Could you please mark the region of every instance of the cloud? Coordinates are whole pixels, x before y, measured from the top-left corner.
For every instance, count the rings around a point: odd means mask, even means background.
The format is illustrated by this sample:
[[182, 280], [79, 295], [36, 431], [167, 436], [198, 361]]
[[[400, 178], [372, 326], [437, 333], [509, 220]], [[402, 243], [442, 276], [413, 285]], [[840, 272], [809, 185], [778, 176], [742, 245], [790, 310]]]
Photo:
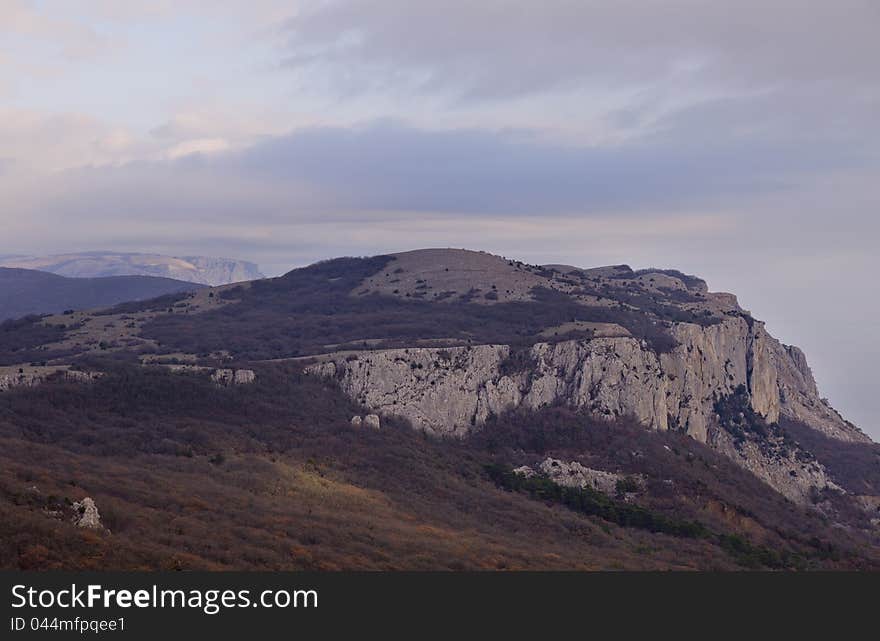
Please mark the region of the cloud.
[[[70, 153], [113, 159], [112, 163], [69, 169], [46, 179], [37, 193], [22, 194], [15, 201], [39, 211], [64, 210], [77, 217], [130, 215], [154, 218], [236, 219], [246, 214], [250, 220], [272, 222], [314, 215], [355, 221], [374, 212], [430, 212], [434, 215], [574, 216], [668, 212], [684, 213], [746, 204], [763, 195], [797, 193], [801, 185], [831, 172], [878, 170], [880, 158], [846, 139], [809, 132], [799, 136], [739, 128], [740, 106], [713, 102], [660, 121], [654, 133], [617, 145], [592, 146], [564, 144], [544, 139], [539, 132], [476, 129], [426, 130], [387, 120], [354, 127], [317, 127], [300, 129], [286, 135], [265, 137], [247, 146], [233, 148], [225, 138], [156, 136], [157, 146], [139, 147], [123, 132], [99, 132], [88, 126], [70, 144]], [[56, 126], [38, 121], [25, 137], [29, 142], [58, 135], [56, 130], [75, 129], [62, 120]]]
[[534, 92], [577, 87], [583, 83], [648, 85], [683, 71], [709, 84], [728, 83], [748, 87], [845, 79], [866, 81], [874, 77], [878, 48], [876, 26], [880, 13], [876, 3], [852, 0], [806, 6], [797, 0], [744, 0], [735, 3], [674, 0], [659, 2], [584, 0], [507, 0], [484, 2], [453, 0], [441, 3], [416, 3], [405, 0], [333, 0], [310, 5], [288, 21], [289, 47], [285, 63], [294, 68], [315, 66], [335, 75], [339, 83], [351, 87], [361, 79], [386, 87], [408, 83], [426, 91], [445, 90], [476, 98], [508, 98]]
[[781, 139], [725, 133], [707, 125], [714, 135], [710, 142], [701, 135], [701, 126], [688, 131], [692, 118], [681, 117], [662, 127], [662, 132], [632, 143], [600, 147], [562, 145], [544, 141], [536, 133], [476, 130], [429, 131], [386, 121], [353, 128], [306, 128], [284, 136], [269, 137], [249, 147], [225, 153], [226, 141], [211, 139], [185, 141], [172, 149], [171, 158], [202, 151], [213, 154], [174, 163], [137, 163], [101, 174], [101, 181], [136, 183], [139, 174], [149, 181], [209, 182], [214, 179], [218, 185], [247, 183], [267, 189], [269, 194], [287, 193], [303, 207], [326, 214], [356, 210], [462, 212], [515, 215], [562, 214], [584, 215], [598, 211], [689, 209], [751, 197], [758, 193], [785, 189], [788, 183], [819, 172], [862, 166], [870, 161], [859, 150], [825, 141]]
[[196, 154], [207, 154], [221, 152], [229, 149], [230, 145], [228, 141], [222, 138], [199, 138], [201, 139], [186, 140], [175, 145], [167, 151], [167, 156], [172, 159], [175, 159]]
[[0, 108], [0, 148], [9, 165], [10, 170], [22, 171], [48, 172], [78, 166], [131, 160], [135, 158], [134, 141], [123, 129], [110, 126], [86, 115], [71, 113], [47, 114], [33, 110]]
[[111, 37], [83, 21], [61, 16], [52, 11], [41, 10], [33, 4], [20, 0], [5, 0], [0, 7], [0, 33], [10, 40], [18, 47], [45, 47], [56, 56], [68, 59], [84, 59], [93, 58], [119, 45]]

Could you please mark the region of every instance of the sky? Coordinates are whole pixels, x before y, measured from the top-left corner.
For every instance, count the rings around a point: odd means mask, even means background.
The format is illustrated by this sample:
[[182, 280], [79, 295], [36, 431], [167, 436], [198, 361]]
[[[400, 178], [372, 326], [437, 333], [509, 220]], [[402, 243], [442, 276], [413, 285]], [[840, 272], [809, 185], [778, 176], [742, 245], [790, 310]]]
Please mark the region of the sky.
[[675, 268], [704, 277], [714, 291], [730, 291], [782, 341], [804, 347], [824, 396], [874, 438], [880, 440], [878, 251], [880, 224], [880, 3], [870, 0], [805, 3], [800, 0], [446, 0], [426, 3], [407, 0], [150, 0], [0, 0], [0, 255], [105, 250], [229, 256], [257, 262], [268, 275], [337, 255], [367, 255], [425, 247], [468, 247], [537, 263]]

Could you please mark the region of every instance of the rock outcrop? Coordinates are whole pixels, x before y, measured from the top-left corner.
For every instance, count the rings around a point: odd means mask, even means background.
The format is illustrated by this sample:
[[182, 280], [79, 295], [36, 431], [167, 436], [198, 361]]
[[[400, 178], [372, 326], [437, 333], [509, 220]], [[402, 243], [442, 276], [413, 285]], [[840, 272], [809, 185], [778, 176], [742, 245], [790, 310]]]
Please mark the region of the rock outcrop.
[[54, 377], [59, 377], [64, 380], [71, 382], [83, 383], [95, 380], [101, 376], [101, 372], [90, 372], [52, 367], [29, 367], [25, 368], [4, 368], [6, 372], [0, 372], [0, 393], [14, 388], [25, 387], [34, 387], [41, 384]]
[[536, 476], [537, 474], [533, 468], [527, 465], [523, 465], [512, 470], [516, 474], [524, 477], [525, 478], [531, 478]]
[[804, 423], [830, 437], [846, 441], [871, 443], [870, 439], [854, 425], [845, 419], [823, 398], [819, 396], [816, 383], [802, 351], [794, 346], [786, 346], [775, 341], [771, 344], [773, 361], [779, 372], [778, 385], [782, 415]]
[[810, 455], [797, 447], [785, 448], [779, 447], [774, 443], [762, 443], [750, 440], [737, 443], [725, 430], [712, 430], [709, 434], [709, 445], [755, 475], [791, 501], [801, 504], [810, 504], [818, 491], [827, 490], [844, 491], [830, 479], [824, 467]]
[[14, 388], [21, 387], [32, 387], [41, 383], [45, 380], [45, 376], [33, 373], [26, 374], [24, 373], [19, 373], [15, 374], [6, 374], [0, 375], [0, 392], [7, 391]]
[[610, 418], [630, 416], [651, 429], [683, 431], [699, 441], [706, 443], [715, 401], [743, 385], [748, 391], [752, 408], [771, 423], [783, 415], [798, 419], [833, 437], [849, 441], [869, 440], [818, 398], [815, 383], [799, 350], [783, 346], [768, 334], [761, 323], [744, 317], [731, 317], [716, 325], [676, 324], [671, 328], [678, 344], [671, 352], [658, 354], [635, 338], [621, 337], [534, 344], [527, 353], [527, 366], [511, 372], [511, 348], [505, 344], [444, 348], [408, 348], [365, 352], [358, 355], [330, 359], [309, 367], [307, 371], [339, 381], [343, 391], [366, 407], [410, 420], [414, 426], [436, 434], [463, 436], [490, 417], [520, 407], [537, 409], [560, 403]]
[[375, 414], [369, 414], [363, 417], [356, 415], [351, 418], [351, 425], [353, 429], [359, 429], [362, 427], [372, 429], [378, 431], [381, 427], [380, 417]]
[[254, 371], [249, 369], [230, 369], [217, 369], [212, 373], [211, 378], [215, 383], [224, 386], [228, 386], [250, 384], [256, 380], [256, 376]]
[[74, 512], [72, 521], [76, 526], [88, 529], [101, 530], [105, 529], [102, 523], [98, 509], [93, 499], [89, 497], [86, 497], [80, 501], [74, 502], [72, 507]]
[[[642, 484], [642, 479], [606, 471], [589, 468], [575, 461], [569, 463], [553, 458], [547, 458], [540, 463], [539, 468], [540, 472], [554, 482], [565, 487], [590, 488], [609, 495], [617, 494], [622, 482], [628, 480], [638, 485]], [[530, 467], [524, 466], [513, 471], [528, 478], [537, 475], [536, 471]]]

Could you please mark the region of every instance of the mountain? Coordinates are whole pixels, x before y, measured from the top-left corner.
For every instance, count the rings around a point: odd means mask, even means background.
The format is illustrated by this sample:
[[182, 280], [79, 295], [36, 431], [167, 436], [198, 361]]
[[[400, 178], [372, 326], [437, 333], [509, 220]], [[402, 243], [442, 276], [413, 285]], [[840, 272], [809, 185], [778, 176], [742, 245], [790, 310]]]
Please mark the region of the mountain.
[[204, 286], [188, 282], [163, 278], [140, 276], [125, 276], [94, 278], [68, 278], [40, 271], [21, 269], [0, 268], [0, 321], [35, 314], [59, 313], [68, 310], [78, 310], [113, 305], [127, 301], [135, 301], [154, 298], [162, 295], [196, 290]]
[[73, 278], [87, 278], [136, 275], [162, 277], [214, 286], [219, 285], [263, 278], [257, 266], [253, 263], [231, 259], [196, 256], [172, 257], [153, 254], [101, 252], [84, 252], [86, 253], [54, 255], [42, 257], [14, 256], [0, 257], [0, 266], [44, 271]]
[[[775, 339], [731, 294], [711, 292], [703, 280], [674, 270], [529, 264], [481, 252], [435, 249], [381, 256], [329, 260], [274, 278], [183, 293], [99, 310], [0, 324], [0, 542], [0, 565], [7, 567], [129, 567], [321, 569], [517, 568], [648, 569], [880, 569], [880, 448], [821, 399], [804, 353]], [[86, 497], [102, 517], [99, 535], [76, 525]]]

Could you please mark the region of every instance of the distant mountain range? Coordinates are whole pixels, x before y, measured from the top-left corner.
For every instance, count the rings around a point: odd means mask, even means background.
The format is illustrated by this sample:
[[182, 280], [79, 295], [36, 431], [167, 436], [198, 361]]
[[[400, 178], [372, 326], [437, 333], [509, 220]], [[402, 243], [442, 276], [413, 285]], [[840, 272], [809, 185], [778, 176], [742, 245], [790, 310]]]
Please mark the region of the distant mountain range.
[[0, 321], [34, 314], [57, 313], [71, 309], [78, 310], [115, 305], [122, 302], [145, 300], [168, 294], [201, 289], [205, 285], [179, 280], [147, 276], [118, 276], [94, 278], [69, 278], [41, 271], [0, 267]]
[[231, 259], [200, 256], [186, 256], [176, 257], [154, 254], [103, 252], [85, 252], [44, 256], [0, 256], [0, 267], [36, 270], [73, 278], [93, 278], [117, 276], [152, 276], [215, 286], [244, 281], [259, 279], [264, 277], [255, 263]]

